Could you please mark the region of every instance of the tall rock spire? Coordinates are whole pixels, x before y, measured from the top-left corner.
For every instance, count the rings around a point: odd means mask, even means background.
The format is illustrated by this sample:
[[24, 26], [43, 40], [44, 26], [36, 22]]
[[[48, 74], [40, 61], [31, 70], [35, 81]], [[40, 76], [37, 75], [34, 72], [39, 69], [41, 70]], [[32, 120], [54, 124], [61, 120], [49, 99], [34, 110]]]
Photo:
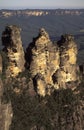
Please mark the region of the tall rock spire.
[[39, 33], [37, 37], [33, 39], [33, 41], [29, 46], [27, 50], [27, 54], [29, 52], [31, 52], [31, 59], [29, 56], [28, 63], [29, 61], [29, 66], [31, 73], [32, 77], [34, 80], [34, 84], [35, 88], [37, 88], [38, 95], [39, 94], [45, 96], [46, 93], [50, 93], [50, 89], [53, 88], [53, 83], [52, 76], [59, 67], [59, 62], [60, 64], [59, 57], [59, 51], [58, 47], [53, 45], [50, 39], [48, 33], [44, 30], [46, 29], [42, 28], [39, 31]]
[[24, 69], [25, 60], [24, 59], [24, 53], [23, 49], [22, 44], [20, 33], [21, 29], [18, 27], [14, 25], [10, 26], [7, 26], [5, 29], [5, 30], [2, 35], [2, 43], [4, 47], [3, 51], [5, 52], [8, 60], [8, 66], [7, 64], [6, 74], [9, 76], [14, 76], [18, 75], [18, 73], [23, 71]]
[[58, 44], [60, 51], [60, 68], [55, 74], [58, 82], [56, 83], [60, 85], [57, 85], [62, 88], [71, 87], [69, 88], [73, 87], [72, 88], [76, 87], [76, 85], [78, 81], [79, 78], [77, 72], [78, 72], [77, 61], [77, 53], [78, 53], [77, 49], [77, 45], [74, 40], [74, 37], [73, 36], [69, 34], [64, 34], [66, 35], [61, 36], [61, 39], [58, 43]]
[[54, 45], [51, 41], [48, 34], [45, 30], [44, 28], [41, 28], [37, 37], [33, 39], [33, 41], [29, 46], [27, 49], [27, 56], [29, 56], [29, 58], [27, 57], [28, 64], [30, 69], [32, 78], [33, 80], [34, 86], [36, 89], [37, 93], [43, 96], [47, 95], [45, 94], [50, 94], [52, 90], [57, 89], [70, 87], [68, 88], [75, 88], [76, 84], [74, 84], [78, 82], [78, 77], [77, 73], [78, 69], [76, 62], [77, 58], [77, 46], [72, 35], [68, 35], [68, 34], [62, 36], [60, 41], [56, 43], [58, 44], [56, 45]]

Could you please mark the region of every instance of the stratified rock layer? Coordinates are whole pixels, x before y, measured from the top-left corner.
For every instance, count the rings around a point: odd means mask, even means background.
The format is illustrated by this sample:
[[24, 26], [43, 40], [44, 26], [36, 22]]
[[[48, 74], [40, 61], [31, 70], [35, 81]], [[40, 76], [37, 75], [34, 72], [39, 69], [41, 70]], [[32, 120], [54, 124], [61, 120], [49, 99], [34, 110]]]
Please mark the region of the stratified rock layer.
[[23, 49], [22, 44], [20, 33], [21, 29], [19, 27], [12, 25], [14, 26], [7, 26], [5, 29], [5, 30], [2, 35], [2, 43], [4, 46], [3, 52], [4, 50], [6, 54], [8, 59], [8, 63], [6, 71], [6, 75], [9, 76], [13, 76], [13, 77], [17, 75], [18, 75], [18, 73], [23, 71], [24, 69], [25, 60], [24, 59], [24, 53]]
[[40, 28], [39, 34], [35, 39], [34, 37], [32, 44], [31, 42], [29, 46], [27, 49], [27, 58], [28, 64], [27, 64], [30, 69], [32, 78], [34, 83], [34, 85], [37, 91], [37, 93], [43, 96], [47, 95], [45, 94], [50, 94], [52, 89], [57, 89], [62, 88], [73, 87], [71, 88], [75, 87], [75, 83], [78, 79], [77, 74], [77, 67], [76, 63], [77, 53], [77, 47], [75, 41], [74, 43], [74, 38], [70, 35], [66, 35], [62, 36], [60, 41], [59, 41], [57, 45], [54, 45], [51, 41], [48, 34], [43, 27], [41, 30]]

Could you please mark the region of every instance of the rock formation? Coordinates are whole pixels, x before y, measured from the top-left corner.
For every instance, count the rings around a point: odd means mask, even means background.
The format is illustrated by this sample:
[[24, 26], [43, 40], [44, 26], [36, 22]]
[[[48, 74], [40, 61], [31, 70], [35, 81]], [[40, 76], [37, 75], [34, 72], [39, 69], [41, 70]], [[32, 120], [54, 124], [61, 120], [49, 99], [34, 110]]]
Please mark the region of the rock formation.
[[59, 87], [60, 88], [66, 88], [66, 86], [72, 88], [70, 87], [74, 88], [76, 85], [79, 79], [78, 74], [77, 74], [79, 70], [78, 69], [77, 62], [76, 64], [77, 60], [77, 55], [78, 51], [77, 50], [77, 46], [75, 42], [74, 41], [74, 37], [71, 35], [68, 34], [61, 36], [61, 40], [59, 42], [58, 40], [58, 44], [60, 51], [60, 69], [56, 71], [54, 76], [56, 76], [53, 78], [57, 79], [57, 84]]
[[6, 87], [4, 90], [5, 85], [4, 87], [3, 81], [1, 77], [2, 77], [2, 73], [3, 67], [2, 61], [2, 57], [0, 54], [0, 130], [9, 130], [10, 125], [12, 120], [12, 111], [11, 102], [7, 102], [6, 104], [5, 99], [6, 98], [8, 97], [4, 97], [6, 96], [4, 95], [9, 93], [5, 93]]
[[[26, 67], [29, 69], [18, 75], [18, 73], [23, 71], [25, 62], [21, 39], [20, 36], [20, 29], [15, 26], [7, 26], [2, 36], [2, 41], [4, 46], [3, 53], [2, 53], [6, 59], [3, 60], [0, 55], [0, 75], [4, 74], [3, 67], [5, 66], [6, 77], [3, 81], [0, 76], [0, 130], [22, 130], [20, 129], [29, 130], [36, 130], [34, 129], [45, 130], [52, 129], [63, 130], [67, 129], [70, 130], [74, 129], [75, 130], [84, 130], [84, 96], [83, 92], [84, 88], [84, 79], [78, 88], [77, 86], [79, 82], [79, 78], [78, 74], [79, 70], [76, 63], [77, 57], [77, 47], [75, 42], [73, 36], [68, 34], [61, 36], [61, 40], [54, 44], [51, 41], [48, 34], [44, 28], [40, 29], [37, 37], [33, 39], [33, 41], [28, 47], [26, 51], [26, 61], [27, 59]], [[80, 71], [83, 72], [83, 66], [80, 66]], [[8, 76], [12, 76], [15, 78], [8, 78]], [[45, 98], [39, 98], [38, 94], [39, 95]], [[72, 89], [66, 89], [70, 87]], [[49, 95], [51, 96], [44, 96]]]
[[[0, 124], [1, 128], [0, 126], [1, 130], [2, 128], [1, 124], [2, 126], [2, 120], [1, 122], [2, 118], [2, 105], [1, 107], [2, 103], [1, 105], [1, 100], [3, 93], [3, 86], [2, 81], [0, 76]], [[1, 76], [2, 70], [2, 59], [0, 54], [0, 74]]]
[[[42, 30], [41, 28], [37, 37], [33, 39], [33, 41], [29, 46], [27, 50], [27, 52], [30, 52], [28, 53], [26, 54], [29, 55], [28, 62], [32, 77], [34, 80], [34, 86], [37, 88], [38, 94], [45, 96], [47, 89], [51, 89], [53, 87], [53, 83], [52, 76], [59, 67], [60, 60], [59, 59], [59, 51], [58, 47], [53, 45], [51, 41], [47, 32], [42, 28]], [[31, 59], [30, 57], [31, 55]], [[30, 53], [30, 56], [29, 54]], [[48, 91], [49, 93], [49, 90]]]
[[10, 77], [10, 76], [14, 76], [13, 77], [17, 75], [18, 75], [18, 73], [23, 71], [24, 69], [25, 60], [24, 59], [24, 53], [23, 49], [22, 44], [20, 33], [21, 29], [18, 27], [14, 25], [12, 26], [7, 26], [5, 29], [5, 30], [2, 35], [2, 44], [4, 45], [4, 49], [3, 50], [6, 54], [8, 62], [6, 71], [6, 75]]
[[75, 87], [75, 82], [78, 81], [77, 70], [76, 60], [77, 56], [77, 47], [75, 41], [74, 43], [74, 38], [70, 35], [67, 34], [67, 35], [62, 36], [60, 41], [55, 45], [52, 43], [47, 32], [43, 28], [41, 29], [40, 30], [38, 35], [35, 39], [34, 37], [32, 44], [31, 42], [29, 46], [27, 49], [27, 59], [28, 63], [27, 63], [31, 72], [32, 77], [34, 84], [34, 86], [37, 91], [37, 93], [43, 96], [47, 95], [45, 94], [50, 94], [50, 93], [53, 88], [57, 89], [62, 88], [73, 87], [71, 88]]
[[2, 56], [0, 54], [0, 74], [2, 74], [2, 67], [3, 69], [2, 64]]

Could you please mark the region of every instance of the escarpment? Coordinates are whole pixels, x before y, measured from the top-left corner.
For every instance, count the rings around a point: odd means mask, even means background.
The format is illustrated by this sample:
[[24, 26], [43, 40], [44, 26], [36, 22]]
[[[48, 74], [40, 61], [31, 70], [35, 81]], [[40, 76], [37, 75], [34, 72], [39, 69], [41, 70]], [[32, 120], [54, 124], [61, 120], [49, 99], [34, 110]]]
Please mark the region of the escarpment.
[[27, 49], [27, 56], [29, 56], [28, 61], [28, 65], [30, 70], [34, 85], [35, 88], [37, 88], [37, 93], [43, 96], [47, 95], [45, 94], [50, 94], [53, 89], [67, 88], [70, 87], [75, 88], [75, 83], [77, 83], [79, 78], [78, 79], [77, 71], [78, 73], [78, 68], [76, 63], [77, 57], [77, 46], [75, 42], [74, 43], [74, 38], [70, 35], [67, 34], [67, 35], [62, 36], [60, 41], [58, 41], [56, 45], [53, 44], [49, 37], [48, 33], [43, 28], [39, 30], [39, 33], [37, 37], [33, 39], [33, 41], [29, 46]]
[[18, 27], [14, 25], [13, 26], [11, 25], [12, 26], [7, 26], [5, 29], [5, 30], [2, 35], [2, 43], [4, 47], [3, 51], [5, 52], [8, 62], [6, 70], [6, 75], [10, 77], [11, 76], [16, 77], [14, 76], [18, 75], [18, 73], [23, 71], [24, 69], [25, 60], [24, 57], [24, 53], [23, 49], [22, 44], [20, 33], [21, 29]]

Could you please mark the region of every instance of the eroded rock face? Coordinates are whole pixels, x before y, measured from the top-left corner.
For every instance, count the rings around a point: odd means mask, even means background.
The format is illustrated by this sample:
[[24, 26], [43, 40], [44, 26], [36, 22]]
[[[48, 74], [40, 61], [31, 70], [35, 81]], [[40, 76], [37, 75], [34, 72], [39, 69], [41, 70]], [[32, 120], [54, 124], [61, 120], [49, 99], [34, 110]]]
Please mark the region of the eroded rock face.
[[0, 54], [0, 130], [9, 130], [10, 125], [12, 120], [12, 111], [11, 102], [4, 103], [6, 102], [4, 100], [5, 96], [5, 91], [6, 87], [4, 90], [4, 84], [2, 78], [1, 79], [2, 75], [3, 65], [2, 61], [2, 57]]
[[54, 75], [57, 80], [57, 83], [60, 88], [64, 87], [63, 88], [69, 87], [72, 88], [70, 87], [74, 88], [75, 87], [79, 79], [78, 74], [77, 74], [79, 70], [78, 69], [77, 62], [76, 64], [77, 60], [77, 52], [78, 54], [77, 50], [77, 46], [75, 42], [74, 43], [74, 39], [72, 35], [69, 35], [67, 34], [63, 36], [62, 35], [61, 39], [58, 43], [58, 44], [60, 51], [60, 69], [55, 72], [55, 75]]
[[2, 72], [2, 56], [0, 54], [0, 75]]
[[34, 37], [32, 44], [31, 42], [29, 46], [27, 49], [27, 56], [28, 66], [30, 69], [32, 77], [33, 80], [34, 78], [34, 85], [37, 90], [38, 94], [45, 96], [46, 94], [50, 94], [52, 88], [58, 89], [60, 88], [75, 87], [75, 84], [77, 80], [78, 82], [77, 70], [78, 72], [77, 67], [76, 61], [77, 55], [77, 47], [75, 41], [74, 43], [74, 38], [70, 35], [66, 35], [62, 36], [60, 41], [55, 45], [52, 43], [47, 32], [46, 32], [44, 28], [41, 28], [38, 35], [35, 39]]
[[46, 88], [47, 90], [48, 88], [47, 86], [51, 85], [51, 89], [53, 87], [53, 83], [52, 76], [59, 67], [59, 62], [60, 64], [59, 57], [59, 51], [58, 47], [53, 45], [50, 39], [48, 34], [45, 30], [44, 28], [41, 28], [38, 35], [29, 46], [27, 50], [27, 52], [30, 52], [31, 58], [28, 59], [28, 62], [32, 77], [32, 78], [36, 80], [36, 82], [38, 94], [45, 96], [46, 92]]
[[13, 76], [13, 77], [17, 75], [18, 75], [18, 73], [23, 71], [24, 69], [25, 60], [24, 59], [24, 53], [23, 49], [22, 44], [20, 33], [21, 29], [19, 27], [12, 25], [14, 26], [7, 26], [5, 29], [5, 30], [2, 35], [2, 44], [4, 45], [4, 49], [3, 50], [6, 54], [7, 55], [8, 63], [6, 71], [6, 75], [9, 76]]

